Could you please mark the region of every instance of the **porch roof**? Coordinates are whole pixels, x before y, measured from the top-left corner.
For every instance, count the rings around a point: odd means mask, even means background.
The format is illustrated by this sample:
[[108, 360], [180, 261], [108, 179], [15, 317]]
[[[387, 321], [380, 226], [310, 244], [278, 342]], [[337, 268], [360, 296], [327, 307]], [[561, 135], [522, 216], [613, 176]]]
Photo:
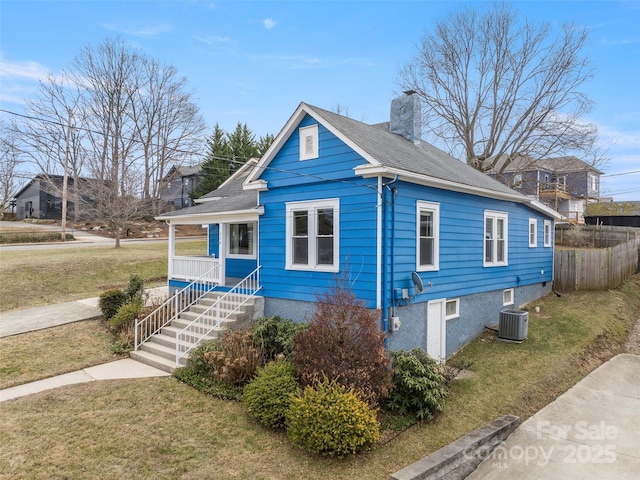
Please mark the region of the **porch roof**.
[[235, 221], [256, 221], [259, 215], [263, 213], [263, 209], [258, 204], [258, 193], [254, 191], [246, 191], [242, 189], [242, 178], [211, 193], [217, 192], [217, 196], [197, 205], [159, 215], [156, 219], [178, 224], [221, 223]]

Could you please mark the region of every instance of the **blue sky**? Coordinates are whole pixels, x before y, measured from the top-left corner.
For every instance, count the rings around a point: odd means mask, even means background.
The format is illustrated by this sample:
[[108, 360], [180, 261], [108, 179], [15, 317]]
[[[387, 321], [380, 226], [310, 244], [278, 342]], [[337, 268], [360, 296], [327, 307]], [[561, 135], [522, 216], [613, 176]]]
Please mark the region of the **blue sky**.
[[[399, 91], [397, 70], [413, 58], [422, 35], [438, 21], [468, 2], [411, 1], [236, 2], [226, 1], [59, 1], [1, 0], [0, 5], [0, 109], [22, 112], [24, 99], [36, 92], [38, 79], [68, 67], [83, 46], [100, 44], [106, 37], [118, 37], [151, 56], [176, 67], [195, 92], [194, 98], [210, 128], [217, 122], [227, 131], [232, 131], [238, 121], [245, 123], [258, 135], [278, 132], [301, 101], [333, 111], [339, 105], [351, 117], [371, 124], [388, 120], [390, 101]], [[532, 20], [550, 22], [555, 30], [568, 21], [589, 27], [590, 37], [588, 51], [597, 73], [585, 90], [597, 104], [587, 119], [598, 126], [603, 145], [608, 146], [611, 159], [602, 181], [602, 192], [619, 200], [640, 200], [640, 1], [514, 1], [519, 13]]]

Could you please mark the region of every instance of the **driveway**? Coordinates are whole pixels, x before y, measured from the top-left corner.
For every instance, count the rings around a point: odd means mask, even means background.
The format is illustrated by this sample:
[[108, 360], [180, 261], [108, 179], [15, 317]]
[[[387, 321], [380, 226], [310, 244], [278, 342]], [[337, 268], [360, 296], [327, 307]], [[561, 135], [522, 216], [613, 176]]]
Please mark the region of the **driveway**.
[[615, 480], [640, 478], [640, 355], [621, 354], [602, 365], [565, 393], [527, 420], [502, 444], [467, 478], [471, 480], [488, 479], [546, 479], [550, 480], [583, 479], [608, 479]]

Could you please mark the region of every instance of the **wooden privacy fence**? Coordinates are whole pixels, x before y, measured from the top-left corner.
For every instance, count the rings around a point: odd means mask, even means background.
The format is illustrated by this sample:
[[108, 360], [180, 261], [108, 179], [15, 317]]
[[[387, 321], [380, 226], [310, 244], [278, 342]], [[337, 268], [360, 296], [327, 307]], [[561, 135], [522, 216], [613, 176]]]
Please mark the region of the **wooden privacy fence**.
[[554, 290], [566, 292], [578, 290], [582, 291], [605, 290], [616, 288], [637, 271], [639, 267], [640, 236], [632, 236], [629, 240], [611, 247], [594, 249], [582, 249], [562, 250], [556, 249], [554, 253]]

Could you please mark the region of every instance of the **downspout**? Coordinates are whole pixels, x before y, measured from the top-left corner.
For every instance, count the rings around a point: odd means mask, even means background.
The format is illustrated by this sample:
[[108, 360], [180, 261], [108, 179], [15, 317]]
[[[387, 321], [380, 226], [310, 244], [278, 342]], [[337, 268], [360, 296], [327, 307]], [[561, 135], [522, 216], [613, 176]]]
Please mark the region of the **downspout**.
[[[392, 181], [386, 184], [382, 184], [382, 234], [382, 319], [383, 329], [386, 335], [389, 329], [388, 308], [388, 299], [387, 294], [389, 291], [387, 284], [387, 279], [390, 275], [387, 275], [388, 255], [388, 228], [387, 224], [389, 215], [387, 211], [387, 189], [391, 193], [393, 206], [394, 200], [395, 189], [388, 187], [397, 181], [398, 177], [397, 174]], [[391, 283], [393, 286], [393, 255], [391, 255]], [[385, 347], [388, 352], [388, 340], [385, 334]], [[393, 214], [395, 209], [392, 209], [392, 225], [394, 221]], [[391, 241], [393, 249], [393, 235]]]

